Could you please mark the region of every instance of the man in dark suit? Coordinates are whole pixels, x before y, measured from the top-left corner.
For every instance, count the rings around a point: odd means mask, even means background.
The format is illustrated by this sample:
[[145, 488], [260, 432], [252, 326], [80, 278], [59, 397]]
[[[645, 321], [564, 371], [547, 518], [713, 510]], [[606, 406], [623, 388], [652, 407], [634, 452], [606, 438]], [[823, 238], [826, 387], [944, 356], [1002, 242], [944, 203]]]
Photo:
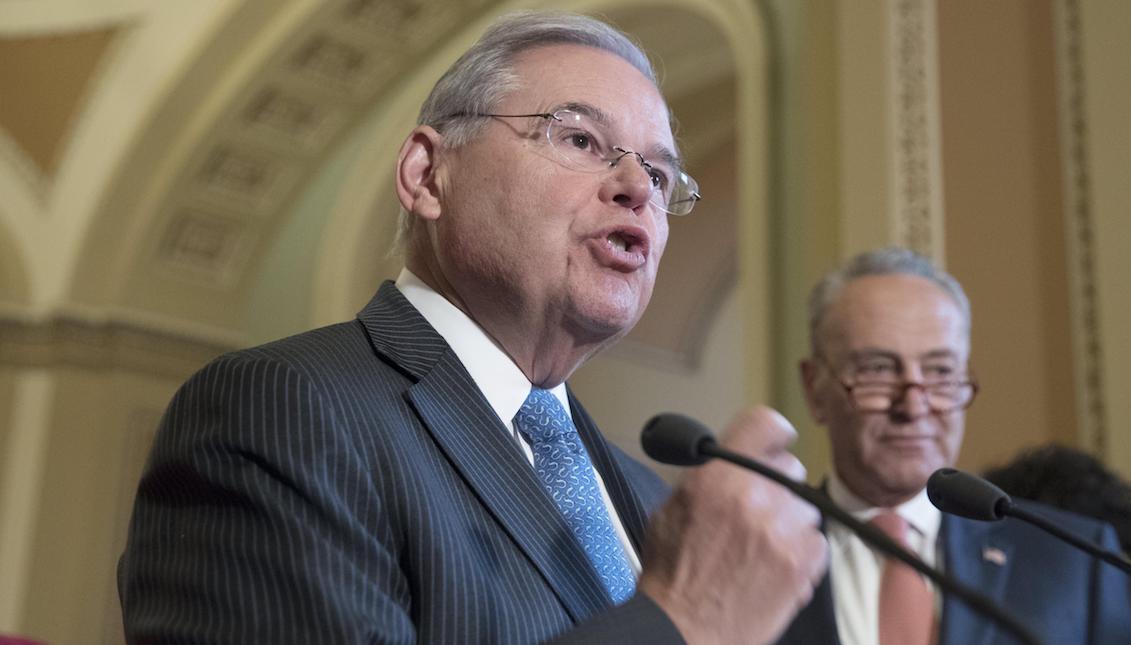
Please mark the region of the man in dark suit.
[[[815, 511], [773, 484], [720, 464], [693, 473], [648, 523], [668, 492], [652, 473], [607, 442], [563, 382], [590, 356], [624, 335], [638, 320], [650, 297], [671, 214], [687, 214], [698, 197], [696, 184], [679, 166], [668, 111], [646, 57], [622, 34], [596, 20], [568, 14], [533, 13], [507, 17], [493, 26], [438, 82], [399, 153], [395, 184], [403, 210], [400, 234], [406, 267], [395, 283], [386, 282], [355, 320], [221, 357], [190, 379], [170, 403], [141, 483], [119, 576], [126, 635], [131, 642], [264, 643], [485, 642], [765, 642], [780, 633], [822, 574], [827, 551]], [[724, 442], [800, 478], [805, 470], [786, 450], [794, 432], [776, 412], [760, 408], [738, 415]]]
[[[954, 465], [964, 435], [965, 409], [973, 402], [978, 388], [969, 370], [970, 306], [959, 282], [925, 258], [904, 249], [891, 248], [862, 254], [828, 275], [814, 288], [809, 301], [812, 355], [801, 363], [801, 372], [810, 412], [828, 431], [835, 468], [826, 485], [830, 497], [858, 519], [875, 523], [927, 561], [998, 602], [1048, 643], [1096, 644], [1127, 643], [1131, 637], [1131, 600], [1128, 579], [1119, 570], [1087, 556], [1032, 527], [1012, 520], [987, 524], [941, 514], [925, 496], [926, 479], [938, 468]], [[955, 599], [939, 597], [919, 575], [899, 563], [889, 563], [836, 523], [827, 526], [830, 549], [829, 573], [779, 643], [814, 645], [829, 643], [897, 645], [1014, 643], [1011, 636]], [[1117, 546], [1111, 528], [1083, 517], [1038, 507], [1059, 524], [1110, 548]]]

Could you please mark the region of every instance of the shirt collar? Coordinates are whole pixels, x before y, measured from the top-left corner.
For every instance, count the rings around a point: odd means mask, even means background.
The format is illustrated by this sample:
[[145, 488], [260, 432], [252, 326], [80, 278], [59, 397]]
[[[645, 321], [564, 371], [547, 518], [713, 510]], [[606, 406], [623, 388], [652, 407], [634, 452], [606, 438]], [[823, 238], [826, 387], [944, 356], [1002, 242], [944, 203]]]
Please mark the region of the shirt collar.
[[[400, 273], [395, 284], [405, 297], [450, 346], [488, 402], [507, 428], [511, 428], [513, 418], [530, 393], [532, 385], [510, 356], [470, 317], [405, 267]], [[567, 413], [571, 413], [564, 383], [549, 390], [559, 399]]]
[[[941, 513], [930, 501], [924, 488], [914, 497], [892, 509], [897, 513], [917, 532], [929, 543], [935, 543], [941, 522]], [[828, 493], [833, 502], [861, 521], [867, 522], [885, 509], [873, 506], [850, 491], [834, 472], [828, 477]]]

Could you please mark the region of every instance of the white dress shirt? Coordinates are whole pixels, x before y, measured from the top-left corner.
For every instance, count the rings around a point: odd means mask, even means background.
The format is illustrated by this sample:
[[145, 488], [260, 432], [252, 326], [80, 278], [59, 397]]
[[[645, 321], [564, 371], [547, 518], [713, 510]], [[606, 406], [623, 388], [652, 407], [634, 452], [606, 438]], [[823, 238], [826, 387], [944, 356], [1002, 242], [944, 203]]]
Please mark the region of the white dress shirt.
[[[510, 428], [513, 439], [533, 467], [533, 452], [514, 424], [513, 419], [530, 393], [532, 384], [514, 362], [485, 331], [461, 310], [405, 268], [400, 273], [395, 284], [406, 298], [447, 342], [468, 372], [506, 428]], [[610, 499], [600, 474], [593, 469], [605, 506], [634, 572], [639, 576], [641, 564], [621, 521]], [[572, 415], [564, 383], [549, 390], [558, 398], [566, 412]]]
[[[835, 522], [829, 522], [827, 532], [830, 549], [830, 574], [838, 633], [843, 645], [876, 645], [878, 641], [878, 616], [880, 583], [885, 559], [847, 529]], [[908, 547], [927, 564], [933, 566], [939, 561], [936, 544], [941, 520], [941, 512], [931, 504], [924, 489], [915, 497], [894, 509], [909, 524]], [[884, 509], [873, 507], [856, 496], [834, 474], [829, 477], [828, 494], [834, 502], [862, 522], [869, 521]], [[937, 616], [941, 608], [941, 598], [935, 589], [935, 611]]]

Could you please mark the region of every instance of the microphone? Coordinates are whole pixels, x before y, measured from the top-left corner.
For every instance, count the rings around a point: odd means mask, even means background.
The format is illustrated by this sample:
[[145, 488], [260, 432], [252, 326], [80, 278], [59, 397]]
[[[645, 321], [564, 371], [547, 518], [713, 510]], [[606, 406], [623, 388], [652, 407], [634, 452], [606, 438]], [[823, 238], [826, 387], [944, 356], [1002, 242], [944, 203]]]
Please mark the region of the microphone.
[[884, 555], [901, 561], [929, 579], [946, 593], [952, 594], [979, 613], [1002, 626], [1024, 643], [1035, 645], [1039, 642], [1029, 629], [1011, 615], [980, 593], [927, 564], [897, 543], [876, 527], [859, 521], [831, 501], [824, 492], [793, 479], [766, 465], [720, 446], [709, 429], [697, 420], [675, 413], [664, 413], [654, 417], [645, 424], [641, 437], [642, 447], [647, 455], [659, 462], [674, 465], [700, 465], [716, 457], [757, 473], [783, 486], [817, 508], [823, 516], [837, 521]]
[[1004, 518], [1012, 504], [1011, 497], [994, 484], [974, 475], [952, 468], [940, 468], [929, 477], [927, 484], [927, 493], [930, 500], [939, 510], [970, 519], [985, 521], [996, 521]]
[[995, 521], [1011, 516], [1036, 526], [1073, 546], [1117, 567], [1131, 574], [1131, 561], [1124, 556], [1101, 548], [1091, 542], [1057, 526], [1041, 515], [1015, 505], [1009, 495], [992, 483], [974, 475], [952, 468], [941, 468], [931, 475], [927, 484], [928, 497], [939, 510], [970, 519], [985, 521]]
[[705, 464], [711, 457], [704, 454], [703, 448], [716, 442], [713, 435], [706, 426], [689, 417], [672, 413], [656, 415], [646, 423], [642, 431], [641, 440], [643, 449], [648, 456], [661, 463], [684, 466]]

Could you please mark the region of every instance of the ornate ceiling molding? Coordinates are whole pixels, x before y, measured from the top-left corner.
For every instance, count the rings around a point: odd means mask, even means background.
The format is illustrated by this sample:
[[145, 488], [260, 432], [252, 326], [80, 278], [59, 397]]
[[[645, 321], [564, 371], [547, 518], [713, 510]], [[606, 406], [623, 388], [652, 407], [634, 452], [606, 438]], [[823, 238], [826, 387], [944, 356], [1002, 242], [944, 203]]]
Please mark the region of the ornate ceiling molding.
[[225, 338], [220, 334], [198, 330], [171, 330], [143, 320], [130, 320], [128, 315], [97, 318], [75, 311], [64, 312], [44, 319], [35, 319], [18, 315], [11, 311], [0, 311], [0, 365], [19, 368], [68, 367], [99, 370], [120, 369], [135, 373], [179, 379], [184, 379], [213, 357], [236, 348], [242, 344], [238, 338]]
[[[61, 286], [34, 308], [40, 313], [77, 303], [105, 311], [147, 312], [165, 320], [191, 320], [237, 335], [246, 329], [248, 295], [255, 287], [262, 260], [304, 190], [344, 137], [410, 87], [428, 81], [429, 61], [459, 38], [469, 38], [488, 17], [496, 0], [468, 0], [442, 3], [429, 0], [288, 0], [269, 7], [245, 0], [232, 0], [214, 8], [214, 15], [196, 17], [197, 32], [181, 46], [194, 51], [156, 71], [169, 77], [160, 94], [148, 97], [152, 107], [138, 117], [120, 159], [106, 167], [105, 187], [83, 202], [93, 205], [87, 233], [77, 234], [74, 251], [74, 269], [59, 270]], [[702, 92], [704, 83], [726, 84], [746, 58], [738, 54], [748, 38], [727, 32], [725, 0], [710, 12], [697, 5], [686, 8], [697, 24], [638, 12], [635, 3], [609, 2], [595, 11], [622, 11], [673, 53], [669, 76], [680, 92]], [[174, 22], [139, 10], [139, 23], [119, 53], [133, 61], [151, 50], [156, 32], [166, 33]], [[708, 118], [709, 143], [694, 147], [706, 154], [735, 135], [729, 119]], [[704, 316], [679, 351], [694, 355], [709, 320]], [[754, 74], [750, 93], [762, 100], [760, 71]], [[759, 203], [766, 191], [747, 182], [745, 189]], [[99, 96], [114, 104], [124, 99], [116, 88], [113, 96]], [[696, 71], [692, 60], [707, 64], [708, 72]], [[323, 253], [343, 255], [341, 248], [323, 247]], [[374, 233], [366, 228], [351, 242]], [[761, 162], [760, 152], [750, 152], [748, 158]], [[341, 281], [325, 291], [341, 290]]]
[[938, 82], [936, 11], [935, 0], [897, 0], [889, 4], [892, 120], [893, 136], [893, 188], [891, 213], [894, 218], [894, 241], [941, 262], [945, 257], [943, 226], [943, 203]]
[[[18, 55], [12, 62], [21, 69], [3, 77], [28, 90], [8, 105], [18, 113], [4, 120], [5, 127], [21, 129], [21, 137], [7, 139], [0, 170], [1, 218], [24, 262], [22, 269], [27, 281], [27, 304], [41, 312], [84, 297], [87, 291], [75, 296], [67, 291], [76, 274], [98, 275], [126, 254], [120, 221], [110, 229], [118, 244], [100, 258], [96, 266], [74, 270], [91, 229], [97, 229], [106, 192], [131, 147], [153, 137], [150, 127], [151, 109], [194, 53], [194, 47], [238, 0], [212, 0], [200, 3], [150, 3], [127, 0], [107, 3], [0, 3], [0, 35]], [[131, 175], [134, 190], [143, 190], [135, 175]]]
[[1095, 227], [1092, 213], [1087, 122], [1085, 109], [1086, 87], [1082, 56], [1081, 9], [1079, 0], [1058, 0], [1055, 5], [1060, 124], [1066, 209], [1066, 238], [1073, 332], [1075, 376], [1079, 414], [1080, 444], [1098, 454], [1105, 454], [1108, 447], [1104, 390], [1102, 337], [1100, 332], [1096, 277]]
[[21, 153], [14, 161], [11, 149], [5, 156], [20, 166], [29, 163], [34, 165], [31, 181], [38, 186], [41, 198], [46, 195], [45, 189], [54, 179], [78, 118], [86, 108], [91, 94], [102, 72], [107, 56], [119, 34], [121, 28], [109, 27], [99, 29], [50, 34], [0, 34], [0, 60], [6, 61], [0, 68], [0, 93], [6, 97], [0, 104], [0, 129], [5, 130], [11, 144], [17, 144]]
[[469, 9], [481, 3], [359, 0], [340, 0], [323, 3], [303, 19], [295, 33], [287, 34], [219, 115], [205, 145], [183, 169], [159, 211], [165, 214], [152, 252], [154, 261], [165, 269], [164, 276], [222, 289], [237, 289], [254, 267], [258, 250], [270, 239], [278, 220], [307, 178], [312, 175], [332, 145], [368, 111], [381, 94], [396, 86], [399, 77], [416, 66], [420, 54], [467, 18]]
[[95, 30], [116, 26], [140, 18], [152, 7], [148, 0], [116, 0], [112, 2], [0, 2], [0, 34], [45, 35]]
[[39, 216], [50, 192], [51, 182], [47, 176], [28, 154], [25, 149], [2, 128], [0, 128], [0, 187], [4, 188], [4, 193], [8, 202], [17, 197], [20, 212]]

